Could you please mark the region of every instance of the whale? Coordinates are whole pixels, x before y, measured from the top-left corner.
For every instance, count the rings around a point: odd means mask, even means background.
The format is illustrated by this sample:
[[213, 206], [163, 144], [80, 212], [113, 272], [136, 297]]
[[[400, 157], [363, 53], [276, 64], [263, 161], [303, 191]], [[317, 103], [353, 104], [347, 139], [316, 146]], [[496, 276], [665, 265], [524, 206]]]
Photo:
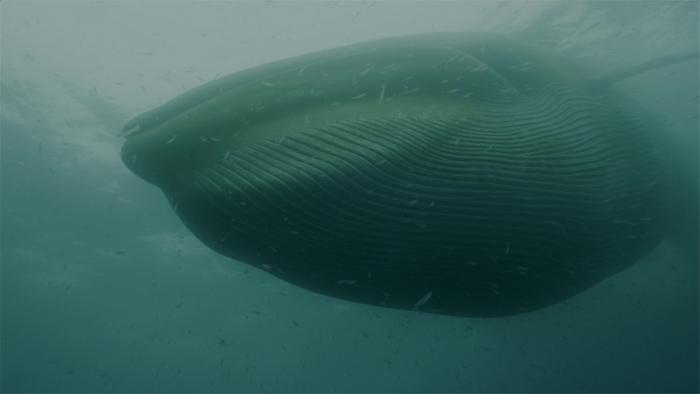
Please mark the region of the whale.
[[265, 271], [282, 280], [318, 294], [374, 306], [464, 317], [497, 317], [535, 311], [571, 298], [639, 261], [664, 239], [667, 220], [669, 170], [656, 137], [658, 124], [632, 101], [614, 88], [615, 81], [646, 70], [642, 67], [602, 77], [554, 52], [513, 37], [484, 33], [432, 33], [379, 39], [300, 55], [246, 69], [208, 82], [126, 122], [121, 159], [133, 173], [162, 190], [178, 217], [203, 244], [220, 254]]

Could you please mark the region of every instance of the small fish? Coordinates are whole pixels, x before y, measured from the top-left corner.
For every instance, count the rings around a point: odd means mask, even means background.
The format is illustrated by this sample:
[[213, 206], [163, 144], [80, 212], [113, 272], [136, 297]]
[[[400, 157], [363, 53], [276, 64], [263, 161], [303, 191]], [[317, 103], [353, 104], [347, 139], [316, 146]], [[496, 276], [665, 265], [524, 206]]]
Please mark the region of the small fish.
[[369, 73], [374, 67], [375, 66], [370, 65], [362, 71], [359, 75], [361, 77], [362, 77]]
[[430, 299], [432, 295], [432, 291], [430, 291], [426, 294], [416, 302], [413, 308], [413, 310], [417, 311], [418, 309], [427, 303]]

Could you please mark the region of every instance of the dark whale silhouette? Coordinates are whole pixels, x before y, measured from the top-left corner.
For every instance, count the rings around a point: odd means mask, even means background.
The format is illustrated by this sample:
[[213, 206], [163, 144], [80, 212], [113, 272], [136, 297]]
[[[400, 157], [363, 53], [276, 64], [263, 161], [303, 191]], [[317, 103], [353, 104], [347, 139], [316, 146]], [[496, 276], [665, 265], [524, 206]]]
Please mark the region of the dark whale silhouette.
[[[443, 33], [384, 39], [299, 56], [249, 69], [212, 81], [128, 122], [124, 128], [127, 140], [122, 151], [123, 161], [133, 172], [162, 189], [182, 220], [203, 243], [224, 255], [261, 268], [282, 279], [318, 293], [367, 304], [463, 316], [499, 316], [531, 311], [561, 301], [628, 267], [651, 250], [665, 236], [666, 170], [653, 138], [654, 125], [640, 109], [612, 89], [612, 82], [645, 70], [644, 66], [595, 80], [586, 70], [556, 55], [511, 38], [485, 34]], [[651, 67], [681, 60], [677, 57], [655, 62]]]

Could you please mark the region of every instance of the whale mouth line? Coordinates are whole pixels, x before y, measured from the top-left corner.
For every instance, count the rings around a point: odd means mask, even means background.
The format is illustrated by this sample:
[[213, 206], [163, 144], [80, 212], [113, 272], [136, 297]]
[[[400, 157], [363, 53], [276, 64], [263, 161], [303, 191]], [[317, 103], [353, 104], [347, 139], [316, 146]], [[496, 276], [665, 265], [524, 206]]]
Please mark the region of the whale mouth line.
[[[504, 74], [502, 69], [491, 64], [492, 59], [483, 59], [475, 48], [460, 48], [454, 43], [443, 45], [435, 45], [431, 42], [424, 42], [418, 37], [416, 44], [407, 40], [396, 46], [386, 44], [390, 39], [379, 40], [375, 48], [358, 50], [332, 50], [332, 55], [324, 56], [314, 53], [299, 56], [286, 60], [265, 64], [224, 76], [195, 88], [131, 119], [122, 128], [121, 134], [128, 138], [136, 134], [158, 128], [165, 123], [216, 101], [230, 101], [251, 102], [251, 110], [283, 104], [296, 104], [311, 101], [328, 102], [361, 99], [369, 99], [380, 105], [386, 100], [391, 100], [394, 95], [420, 94], [449, 96], [453, 98], [488, 98], [480, 96], [501, 92], [519, 93], [520, 89]], [[323, 73], [321, 79], [307, 77], [323, 67], [330, 68], [333, 73]], [[370, 55], [381, 57], [374, 63], [363, 61]], [[227, 110], [232, 112], [246, 110], [241, 107]], [[432, 92], [425, 91], [434, 88]]]

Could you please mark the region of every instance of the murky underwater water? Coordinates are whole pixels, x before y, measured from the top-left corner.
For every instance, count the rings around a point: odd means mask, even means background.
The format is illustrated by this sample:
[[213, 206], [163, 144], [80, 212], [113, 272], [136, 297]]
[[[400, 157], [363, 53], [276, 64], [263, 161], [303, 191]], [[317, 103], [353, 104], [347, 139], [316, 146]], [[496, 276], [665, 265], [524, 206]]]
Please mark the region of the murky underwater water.
[[[535, 312], [503, 318], [459, 318], [366, 306], [313, 294], [207, 249], [182, 225], [160, 191], [130, 173], [119, 160], [119, 128], [130, 117], [217, 76], [294, 55], [380, 37], [438, 31], [483, 30], [515, 34], [547, 46], [603, 74], [660, 56], [698, 50], [698, 2], [615, 2], [249, 2], [175, 3], [2, 2], [2, 11], [1, 248], [2, 277], [1, 388], [3, 392], [335, 392], [698, 392], [698, 267], [666, 242], [631, 268], [562, 303]], [[697, 169], [698, 125], [698, 68], [696, 60], [655, 70], [624, 81], [619, 87], [663, 123], [682, 163]]]

